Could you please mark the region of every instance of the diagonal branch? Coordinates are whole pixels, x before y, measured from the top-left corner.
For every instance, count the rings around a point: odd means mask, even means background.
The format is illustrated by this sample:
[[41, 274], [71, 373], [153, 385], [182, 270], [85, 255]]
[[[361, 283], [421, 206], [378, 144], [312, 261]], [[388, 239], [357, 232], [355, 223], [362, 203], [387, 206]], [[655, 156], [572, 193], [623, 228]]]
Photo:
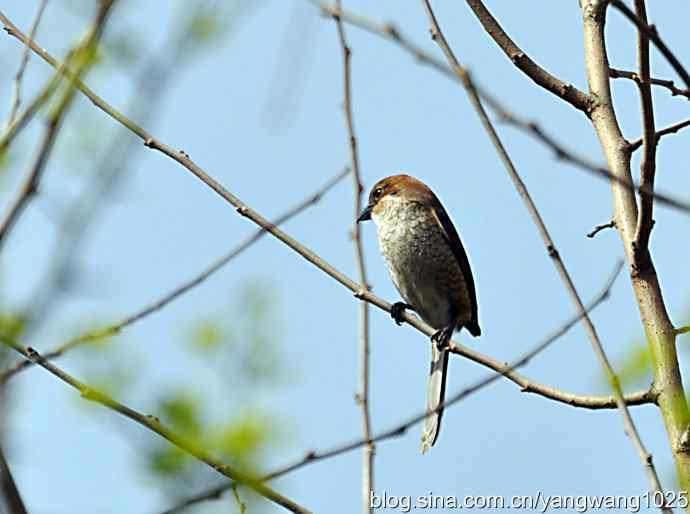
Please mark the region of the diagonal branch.
[[541, 87], [554, 94], [589, 116], [592, 102], [588, 95], [574, 86], [559, 79], [551, 74], [531, 59], [510, 37], [503, 29], [497, 20], [485, 6], [481, 0], [465, 0], [488, 34], [511, 61], [515, 66]]
[[643, 444], [628, 410], [619, 380], [610, 364], [594, 326], [586, 312], [584, 305], [568, 271], [536, 207], [485, 111], [468, 73], [460, 64], [446, 40], [437, 21], [429, 0], [422, 0], [430, 22], [432, 37], [441, 48], [450, 64], [461, 80], [480, 119], [527, 208], [568, 293], [582, 317], [582, 321], [590, 339], [592, 347], [611, 384], [618, 409], [622, 415], [625, 431], [629, 435], [647, 473], [653, 491], [664, 493], [652, 461], [652, 457]]
[[[355, 257], [359, 280], [363, 288], [369, 289], [366, 273], [360, 227], [357, 219], [362, 208], [361, 200], [363, 189], [361, 179], [357, 146], [357, 140], [354, 129], [351, 86], [351, 50], [348, 45], [343, 24], [338, 16], [334, 16], [340, 45], [342, 53], [343, 69], [343, 84], [344, 98], [343, 103], [349, 142], [354, 192], [353, 238], [355, 246]], [[369, 402], [369, 375], [370, 361], [369, 338], [369, 304], [365, 301], [360, 301], [360, 312], [360, 390], [355, 397], [362, 410], [363, 433], [366, 440], [371, 439], [371, 424]], [[363, 513], [372, 514], [371, 495], [374, 490], [374, 461], [375, 447], [372, 441], [364, 447], [362, 482]], [[341, 10], [341, 0], [336, 0], [337, 9]]]
[[0, 342], [29, 359], [78, 391], [82, 397], [86, 400], [95, 402], [137, 423], [159, 435], [180, 449], [200, 460], [219, 473], [250, 488], [259, 494], [290, 511], [294, 513], [309, 514], [308, 510], [266, 486], [260, 478], [255, 477], [236, 469], [214, 457], [194, 442], [186, 439], [172, 431], [160, 422], [155, 416], [145, 415], [117, 401], [106, 394], [91, 387], [80, 381], [48, 361], [31, 347], [25, 347], [15, 340], [5, 335], [0, 334]]
[[[125, 328], [159, 311], [173, 301], [195, 287], [199, 285], [265, 235], [266, 229], [260, 228], [234, 248], [228, 253], [217, 260], [193, 278], [177, 287], [156, 301], [116, 323], [82, 335], [68, 341], [43, 355], [45, 360], [53, 360], [73, 349], [98, 340], [116, 335]], [[307, 208], [317, 204], [324, 194], [351, 172], [347, 167], [331, 179], [318, 190], [297, 205], [293, 207], [273, 221], [274, 227], [283, 224]], [[4, 383], [17, 373], [32, 366], [32, 361], [24, 359], [0, 373], [0, 385]]]

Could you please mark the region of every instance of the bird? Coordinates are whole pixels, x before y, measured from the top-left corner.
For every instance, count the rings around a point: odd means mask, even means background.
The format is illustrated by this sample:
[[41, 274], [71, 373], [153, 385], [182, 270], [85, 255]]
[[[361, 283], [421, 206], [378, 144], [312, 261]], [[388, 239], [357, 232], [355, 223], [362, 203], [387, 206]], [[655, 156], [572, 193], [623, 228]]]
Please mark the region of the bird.
[[481, 335], [478, 317], [478, 307], [474, 281], [468, 257], [456, 229], [439, 199], [429, 187], [421, 181], [409, 175], [400, 174], [382, 178], [371, 189], [366, 206], [358, 217], [357, 223], [372, 220], [376, 226], [379, 246], [394, 285], [405, 301], [392, 304], [391, 315], [396, 323], [401, 326], [406, 308], [414, 311], [428, 324], [436, 330], [431, 337], [432, 356], [427, 391], [427, 402], [421, 448], [422, 453], [426, 453], [438, 439], [443, 410], [441, 405], [444, 401], [449, 359], [448, 346], [453, 333], [464, 328], [475, 338]]

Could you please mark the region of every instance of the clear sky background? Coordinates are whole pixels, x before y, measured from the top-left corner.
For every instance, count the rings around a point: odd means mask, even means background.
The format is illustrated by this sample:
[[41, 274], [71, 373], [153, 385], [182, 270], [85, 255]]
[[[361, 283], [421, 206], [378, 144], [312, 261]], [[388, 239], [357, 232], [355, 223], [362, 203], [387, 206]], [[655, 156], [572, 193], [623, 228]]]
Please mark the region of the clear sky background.
[[[358, 386], [358, 306], [351, 293], [271, 237], [265, 237], [205, 284], [127, 330], [102, 354], [77, 349], [59, 364], [77, 376], [95, 381], [113, 367], [126, 372], [119, 400], [150, 414], [166, 389], [190, 388], [223, 419], [255, 407], [271, 416], [278, 435], [259, 462], [265, 471], [301, 457], [306, 450], [325, 448], [361, 436], [361, 413], [353, 399]], [[470, 256], [478, 292], [481, 339], [462, 333], [456, 340], [503, 361], [518, 356], [575, 312], [526, 211], [460, 86], [419, 64], [393, 44], [347, 26], [352, 58], [354, 116], [365, 188], [384, 176], [403, 171], [424, 180], [438, 194], [456, 225]], [[335, 24], [303, 0], [254, 1], [239, 17], [228, 8], [228, 35], [176, 67], [162, 96], [159, 112], [145, 127], [168, 145], [184, 150], [218, 181], [265, 216], [272, 217], [295, 204], [350, 162], [342, 108], [342, 65]], [[439, 441], [428, 455], [419, 454], [420, 427], [377, 446], [375, 491], [394, 495], [567, 494], [642, 494], [649, 484], [617, 411], [584, 411], [521, 392], [513, 383], [502, 380], [446, 411]], [[254, 230], [254, 226], [176, 163], [136, 142], [107, 157], [116, 165], [130, 150], [137, 153], [120, 189], [88, 233], [77, 264], [80, 287], [62, 294], [56, 311], [25, 342], [45, 350], [86, 328], [130, 314], [195, 274]], [[13, 378], [6, 451], [31, 514], [104, 513], [155, 514], [171, 504], [169, 491], [142, 468], [139, 450], [158, 437], [99, 407], [84, 408], [74, 391], [39, 368]], [[545, 220], [583, 298], [589, 299], [600, 290], [623, 251], [617, 233], [607, 230], [590, 241], [584, 234], [612, 217], [610, 186], [560, 161], [525, 134], [501, 125], [500, 133]], [[5, 245], [1, 265], [2, 307], [10, 311], [25, 308], [54, 252], [55, 218], [83, 188], [113, 136], [125, 131], [79, 96], [47, 169], [43, 188]], [[598, 163], [604, 160], [586, 117], [524, 78], [490, 40], [464, 2], [435, 2], [436, 13], [454, 50], [476, 79], [518, 114], [537, 120], [571, 149]], [[429, 355], [427, 338], [407, 326], [397, 327], [385, 312], [371, 309], [371, 410], [375, 432], [391, 427], [424, 407]], [[564, 80], [586, 89], [580, 16], [576, 1], [534, 0], [530, 2], [486, 2], [514, 39], [539, 63]], [[114, 11], [104, 38], [111, 47], [126, 41], [136, 52], [131, 62], [110, 53], [86, 81], [107, 101], [124, 111], [138, 92], [132, 83], [147, 55], [158, 53], [185, 2], [123, 1]], [[213, 369], [188, 351], [188, 333], [196, 322], [220, 318], [240, 338], [257, 329], [270, 341], [280, 375], [271, 385], [251, 385], [236, 375], [237, 364], [224, 360]], [[274, 482], [276, 489], [316, 512], [351, 513], [360, 510], [360, 450], [301, 469]], [[346, 179], [315, 206], [285, 225], [285, 230], [351, 277], [356, 277], [353, 246], [348, 236], [353, 216], [351, 183]], [[689, 321], [688, 217], [658, 206], [651, 245], [671, 319], [678, 325]], [[583, 329], [576, 328], [522, 370], [535, 380], [582, 395], [610, 393]], [[609, 300], [591, 315], [613, 364], [619, 368], [633, 350], [643, 345], [640, 323], [628, 276], [622, 273]], [[419, 1], [343, 0], [347, 8], [382, 22], [391, 21], [434, 55], [443, 55], [428, 37], [428, 22]], [[50, 0], [37, 41], [56, 56], [63, 56], [91, 19], [82, 2]], [[657, 188], [689, 200], [688, 132], [665, 138], [658, 152]], [[689, 5], [681, 0], [649, 3], [649, 17], [681, 59], [690, 60]], [[675, 489], [673, 465], [661, 416], [653, 406], [632, 408], [642, 438], [652, 452], [665, 488]], [[30, 163], [39, 132], [39, 124], [22, 135], [0, 180], [0, 202], [4, 211]], [[612, 66], [634, 70], [636, 31], [616, 12], [610, 12], [607, 35]], [[362, 228], [368, 273], [375, 292], [390, 301], [399, 299], [378, 252], [373, 224]], [[631, 81], [613, 82], [617, 114], [628, 140], [640, 136], [637, 88]], [[5, 35], [0, 38], [1, 95], [4, 120], [21, 46]], [[690, 103], [654, 88], [656, 119], [659, 127], [690, 117]], [[270, 325], [252, 328], [241, 294], [252, 283], [270, 298]], [[449, 392], [458, 391], [488, 371], [456, 356], [450, 364]], [[28, 30], [37, 1], [1, 0], [0, 7], [21, 29]], [[25, 79], [24, 98], [32, 98], [51, 71], [34, 56]], [[199, 506], [197, 512], [232, 512], [236, 507], [228, 499]], [[651, 59], [655, 77], [675, 78], [656, 52]], [[251, 512], [281, 512], [277, 507], [262, 501]], [[680, 337], [680, 356], [685, 370], [687, 337]], [[650, 384], [647, 377], [625, 387], [632, 391]]]

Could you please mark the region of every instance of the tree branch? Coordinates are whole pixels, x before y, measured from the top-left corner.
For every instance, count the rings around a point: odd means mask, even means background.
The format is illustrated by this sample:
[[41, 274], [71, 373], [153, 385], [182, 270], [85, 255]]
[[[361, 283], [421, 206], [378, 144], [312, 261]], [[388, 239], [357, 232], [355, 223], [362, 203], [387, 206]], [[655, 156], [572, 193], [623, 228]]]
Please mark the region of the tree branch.
[[117, 401], [106, 394], [83, 383], [61, 369], [49, 362], [31, 347], [25, 347], [16, 340], [0, 333], [0, 341], [77, 390], [83, 399], [95, 402], [133, 421], [159, 435], [175, 446], [203, 462], [216, 471], [232, 480], [247, 486], [259, 494], [279, 505], [291, 512], [301, 514], [311, 514], [308, 510], [265, 485], [261, 479], [238, 470], [214, 457], [194, 442], [186, 439], [172, 431], [161, 423], [159, 419], [151, 415], [144, 415]]
[[463, 83], [473, 105], [496, 150], [526, 206], [535, 225], [571, 299], [582, 316], [582, 321], [590, 339], [592, 347], [611, 384], [618, 409], [622, 416], [626, 433], [630, 436], [648, 475], [653, 490], [663, 492], [651, 456], [644, 447], [627, 407], [619, 381], [609, 362], [595, 328], [586, 312], [584, 305], [568, 271], [556, 248], [554, 243], [536, 207], [485, 111], [468, 73], [460, 64], [446, 40], [437, 21], [429, 0], [422, 0], [430, 22], [432, 37], [442, 49], [449, 63]]
[[[690, 100], [690, 89], [681, 89], [676, 86], [673, 80], [660, 79], [656, 78], [650, 78], [650, 84], [663, 87], [669, 90], [672, 96], [683, 96], [688, 100]], [[610, 77], [615, 79], [622, 78], [628, 79], [633, 81], [639, 85], [641, 81], [639, 74], [635, 72], [611, 68], [610, 69]]]
[[[260, 228], [225, 255], [213, 263], [192, 279], [180, 285], [156, 301], [140, 310], [128, 316], [119, 322], [84, 334], [70, 340], [43, 355], [44, 360], [53, 360], [75, 348], [101, 339], [119, 334], [123, 329], [159, 311], [173, 301], [195, 287], [199, 285], [265, 235], [266, 229]], [[325, 193], [351, 172], [348, 167], [331, 179], [318, 190], [298, 204], [290, 209], [280, 216], [273, 222], [274, 227], [286, 222], [309, 207], [317, 204]], [[32, 361], [24, 359], [0, 373], [0, 386], [19, 372], [34, 365]]]
[[[651, 231], [654, 223], [653, 218], [653, 196], [656, 167], [656, 149], [657, 143], [650, 78], [649, 38], [639, 29], [638, 34], [638, 63], [640, 80], [638, 84], [640, 95], [643, 132], [643, 154], [640, 166], [640, 197], [639, 214], [633, 243], [635, 259], [634, 264], [637, 270], [646, 269], [651, 263], [648, 248]], [[647, 20], [645, 0], [634, 0], [638, 17], [646, 24]]]
[[589, 238], [593, 238], [601, 231], [610, 228], [615, 228], [616, 224], [615, 225], [615, 221], [611, 220], [611, 221], [604, 224], [597, 225], [594, 229], [587, 234], [588, 239]]
[[466, 0], [467, 4], [471, 9], [487, 33], [517, 68], [530, 78], [538, 85], [567, 102], [588, 116], [592, 102], [588, 95], [571, 84], [565, 82], [552, 75], [532, 60], [510, 37], [503, 29], [499, 23], [485, 6], [481, 0]]
[[[661, 138], [666, 135], [676, 133], [682, 129], [690, 125], [690, 119], [678, 122], [656, 132], [656, 136], [657, 144]], [[642, 147], [643, 141], [643, 137], [629, 143], [629, 150], [633, 152]], [[660, 198], [655, 194], [653, 196], [657, 201]]]
[[[363, 189], [361, 179], [357, 146], [357, 140], [354, 129], [351, 86], [351, 50], [348, 45], [343, 24], [338, 16], [333, 16], [337, 29], [339, 43], [342, 51], [343, 73], [343, 89], [344, 95], [343, 106], [348, 134], [354, 191], [354, 207], [352, 232], [355, 248], [355, 259], [360, 283], [362, 288], [369, 289], [366, 273], [360, 227], [357, 220], [362, 208], [361, 200]], [[370, 361], [369, 338], [369, 304], [365, 301], [360, 301], [360, 370], [359, 385], [360, 389], [356, 396], [356, 400], [361, 407], [364, 439], [371, 440], [371, 425], [369, 403], [369, 365]], [[374, 443], [370, 441], [364, 448], [362, 476], [362, 497], [363, 513], [372, 514], [371, 495], [374, 489], [374, 460], [375, 448]], [[336, 0], [336, 7], [341, 11], [341, 0]]]
[[[14, 85], [12, 102], [9, 116], [6, 125], [6, 129], [10, 126], [14, 120], [21, 104], [21, 83], [31, 54], [30, 45], [26, 44], [22, 53], [20, 64], [13, 82]], [[40, 0], [38, 8], [29, 32], [29, 41], [33, 41], [45, 9], [48, 0]]]
[[660, 38], [655, 26], [647, 24], [646, 20], [641, 19], [620, 0], [609, 0], [611, 5], [620, 11], [628, 19], [637, 26], [638, 30], [651, 40], [682, 79], [684, 81], [686, 88], [690, 89], [690, 75], [673, 53]]
[[[654, 386], [659, 392], [658, 401], [665, 420], [678, 470], [678, 476], [681, 487], [687, 490], [690, 467], [690, 460], [676, 449], [683, 430], [688, 426], [689, 417], [678, 366], [673, 329], [666, 312], [652, 261], [645, 273], [633, 277], [633, 286], [644, 323], [651, 352], [655, 357], [654, 373], [655, 379]], [[607, 0], [586, 0], [582, 2], [585, 58], [590, 92], [598, 101], [591, 118], [612, 173], [627, 181], [631, 181], [630, 162], [630, 150], [621, 133], [614, 110], [610, 90], [609, 65], [605, 43], [605, 27]], [[614, 218], [628, 261], [631, 265], [636, 261], [632, 247], [637, 219], [637, 208], [634, 193], [616, 181], [612, 181], [614, 209]], [[633, 432], [629, 432], [641, 458], [645, 464], [653, 490], [660, 491], [661, 487], [651, 462], [651, 456]], [[620, 388], [617, 377], [610, 373], [609, 378], [613, 387]]]

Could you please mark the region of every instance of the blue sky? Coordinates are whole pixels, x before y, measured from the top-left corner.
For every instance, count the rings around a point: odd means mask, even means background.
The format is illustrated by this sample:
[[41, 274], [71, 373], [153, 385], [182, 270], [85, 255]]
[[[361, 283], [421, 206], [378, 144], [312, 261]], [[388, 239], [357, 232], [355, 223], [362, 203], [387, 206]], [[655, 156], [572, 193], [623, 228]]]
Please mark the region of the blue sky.
[[[457, 341], [509, 362], [573, 314], [573, 308], [523, 206], [459, 85], [420, 65], [394, 45], [347, 26], [352, 51], [353, 102], [363, 181], [368, 188], [381, 177], [403, 171], [426, 181], [443, 201], [468, 250], [477, 286], [482, 337], [474, 340], [462, 332]], [[268, 218], [301, 200], [350, 161], [342, 109], [341, 59], [335, 25], [303, 0], [263, 1], [232, 26], [230, 36], [176, 71], [156, 120], [146, 128], [165, 143], [183, 150], [222, 184]], [[240, 327], [245, 314], [235, 298], [248, 282], [264, 283], [275, 309], [275, 322], [265, 330], [280, 350], [280, 369], [287, 377], [279, 386], [255, 391], [250, 399], [280, 421], [282, 438], [264, 462], [266, 469], [361, 435], [360, 411], [353, 400], [358, 378], [357, 304], [348, 291], [275, 240], [267, 236], [209, 281], [118, 337], [116, 352], [105, 354], [138, 378], [119, 400], [147, 413], [156, 402], [152, 392], [179, 386], [199, 389], [218, 411], [246, 409], [246, 398], [232, 386], [232, 378], [216, 379], [182, 347], [186, 329], [201, 317], [218, 317]], [[399, 495], [562, 494], [640, 494], [647, 489], [646, 475], [615, 411], [589, 412], [521, 393], [505, 379], [446, 411], [440, 440], [428, 455], [419, 455], [419, 427], [376, 448], [376, 491]], [[90, 232], [78, 268], [88, 277], [85, 293], [64, 295], [56, 312], [28, 342], [47, 350], [95, 320], [113, 320], [131, 313], [193, 275], [255, 228], [179, 165], [142, 145], [122, 189]], [[38, 368], [15, 378], [8, 432], [9, 459], [32, 514], [158, 512], [169, 504], [158, 483], [136, 470], [136, 443], [156, 437], [100, 408], [80, 409], [75, 393]], [[500, 134], [542, 214], [583, 298], [597, 294], [622, 251], [616, 232], [607, 230], [590, 241], [584, 234], [612, 217], [608, 184], [554, 159], [548, 150], [512, 128], [499, 126]], [[77, 194], [95, 161], [73, 159], [73, 147], [82, 135], [97, 156], [108, 136], [123, 130], [80, 97], [46, 171], [42, 195], [33, 203], [7, 243], [2, 260], [2, 303], [16, 309], [24, 305], [50, 259], [54, 233], [51, 216]], [[437, 16], [452, 47], [478, 80], [517, 113], [536, 120], [572, 149], [596, 162], [604, 160], [587, 118], [521, 76], [487, 36], [463, 2], [436, 2]], [[375, 433], [423, 409], [429, 354], [427, 339], [410, 327], [396, 327], [385, 312], [371, 310], [371, 408]], [[490, 9], [527, 53], [558, 77], [586, 89], [580, 18], [576, 2], [492, 2]], [[317, 512], [350, 513], [360, 508], [360, 451], [303, 468], [275, 482], [276, 489]], [[357, 276], [349, 233], [352, 220], [352, 186], [345, 180], [316, 206], [285, 225], [285, 230], [351, 277]], [[671, 319], [678, 324], [688, 321], [688, 217], [661, 207], [656, 210], [652, 249]], [[607, 388], [585, 333], [579, 326], [528, 365], [524, 374], [547, 384], [581, 394], [606, 394]], [[624, 273], [613, 288], [613, 296], [591, 316], [614, 366], [642, 342], [640, 324], [629, 281]], [[124, 37], [145, 53], [164, 43], [179, 3], [123, 1], [111, 18], [105, 39]], [[431, 53], [442, 56], [428, 36], [428, 24], [420, 2], [344, 0], [345, 7], [380, 21], [392, 21]], [[63, 55], [88, 21], [79, 4], [52, 1], [37, 40], [55, 55]], [[664, 139], [658, 154], [657, 187], [687, 200], [690, 172], [686, 132]], [[675, 488], [672, 462], [661, 417], [653, 406], [633, 408], [633, 416], [667, 488]], [[690, 54], [686, 23], [690, 7], [678, 0], [648, 5], [649, 17], [681, 58]], [[86, 81], [111, 104], [124, 110], [135, 91], [129, 66], [107, 59]], [[635, 30], [616, 13], [610, 13], [607, 32], [611, 64], [625, 70], [635, 68]], [[363, 228], [367, 267], [375, 293], [391, 301], [399, 299], [377, 250], [373, 224]], [[618, 80], [613, 85], [619, 121], [628, 140], [640, 136], [637, 90], [633, 83]], [[5, 206], [26, 170], [39, 132], [34, 128], [20, 137], [9, 174], [0, 181], [0, 203]], [[689, 104], [655, 88], [657, 125], [661, 127], [690, 116]], [[487, 372], [464, 358], [452, 358], [448, 392], [457, 391]], [[48, 67], [33, 57], [25, 81], [25, 98], [30, 98], [49, 75]], [[31, 24], [35, 2], [13, 2], [1, 9], [24, 30]], [[19, 64], [20, 46], [9, 37], [1, 37], [0, 64], [11, 71]], [[100, 369], [76, 352], [59, 363], [85, 379]], [[653, 54], [654, 76], [675, 78], [665, 61]], [[0, 81], [3, 109], [10, 105], [11, 79]], [[198, 512], [224, 512], [228, 503], [204, 505]], [[279, 512], [276, 506], [262, 503], [261, 512]]]

